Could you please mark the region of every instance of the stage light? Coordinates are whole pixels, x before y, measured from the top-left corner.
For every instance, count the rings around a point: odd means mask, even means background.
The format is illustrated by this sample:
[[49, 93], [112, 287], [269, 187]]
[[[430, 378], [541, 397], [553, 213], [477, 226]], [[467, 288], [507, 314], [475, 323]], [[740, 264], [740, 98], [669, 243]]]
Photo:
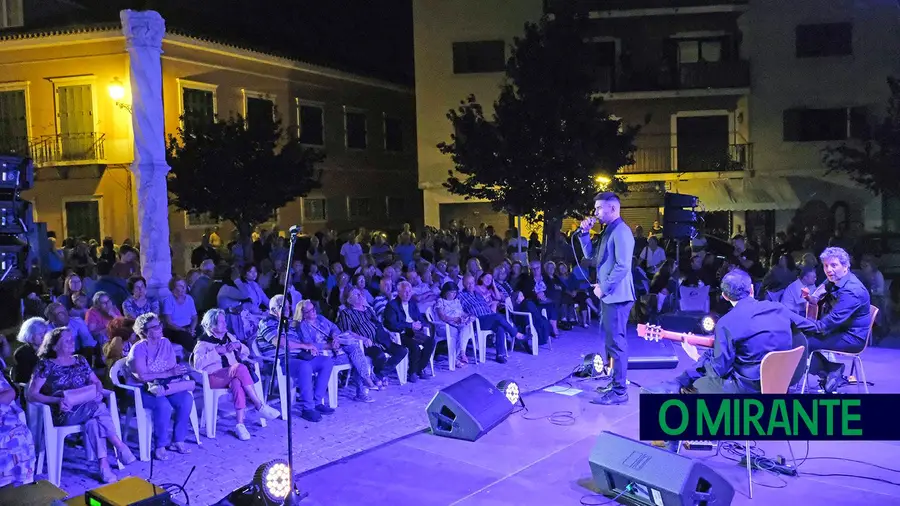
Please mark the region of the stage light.
[[290, 492], [291, 486], [291, 471], [287, 463], [282, 460], [274, 460], [260, 466], [256, 472], [255, 481], [261, 492], [265, 497], [267, 501], [276, 504], [282, 504], [285, 500]]
[[518, 384], [511, 380], [504, 380], [497, 384], [497, 389], [504, 393], [509, 402], [514, 405], [519, 403], [521, 399]]
[[702, 318], [700, 324], [701, 322], [701, 328], [704, 332], [708, 334], [712, 334], [715, 330], [716, 322], [715, 318], [711, 315], [707, 315]]

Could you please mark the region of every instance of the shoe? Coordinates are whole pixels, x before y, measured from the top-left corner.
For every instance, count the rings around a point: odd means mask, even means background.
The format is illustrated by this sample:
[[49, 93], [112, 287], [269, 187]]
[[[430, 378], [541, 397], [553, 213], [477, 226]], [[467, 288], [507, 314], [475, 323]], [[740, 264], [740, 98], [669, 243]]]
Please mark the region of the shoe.
[[320, 404], [315, 407], [316, 411], [317, 411], [322, 414], [329, 415], [333, 414], [336, 410], [324, 404]]
[[499, 363], [501, 364], [505, 364], [509, 361], [508, 360], [506, 356], [497, 356], [495, 360]]
[[842, 364], [838, 370], [828, 374], [823, 386], [824, 391], [829, 394], [836, 393], [838, 389], [848, 383], [843, 375], [844, 367]]
[[301, 418], [302, 418], [310, 422], [318, 422], [322, 420], [322, 415], [317, 411], [313, 409], [304, 409], [301, 413]]
[[126, 449], [125, 451], [120, 451], [118, 455], [118, 460], [124, 465], [129, 465], [135, 462], [137, 459], [136, 457], [130, 449]]
[[107, 468], [101, 468], [100, 471], [101, 480], [105, 483], [108, 484], [114, 483], [118, 481], [118, 479], [111, 469]]
[[171, 451], [174, 451], [181, 454], [190, 454], [191, 450], [182, 442], [178, 442], [170, 445], [167, 449]]
[[162, 461], [166, 461], [170, 459], [170, 456], [165, 448], [157, 448], [154, 452], [153, 457], [155, 460]]
[[677, 394], [681, 393], [682, 386], [673, 380], [660, 383], [641, 388], [641, 393], [658, 394]]
[[423, 371], [417, 374], [420, 379], [427, 380], [431, 378], [431, 374], [425, 371]]
[[281, 417], [279, 411], [264, 403], [260, 409], [258, 410], [260, 415], [264, 418], [270, 420], [274, 420]]
[[601, 405], [619, 405], [627, 403], [628, 399], [628, 393], [623, 393], [619, 394], [613, 391], [611, 391], [591, 401], [591, 403]]
[[596, 388], [595, 391], [599, 394], [603, 395], [611, 391], [612, 389], [612, 383], [608, 383], [608, 384]]
[[237, 424], [235, 427], [235, 431], [237, 436], [239, 440], [244, 441], [250, 440], [251, 436], [249, 432], [244, 424]]
[[355, 397], [355, 400], [359, 402], [370, 403], [375, 402], [374, 398], [370, 396], [368, 392], [362, 394], [360, 394]]
[[418, 380], [418, 376], [414, 374], [410, 374], [408, 377], [408, 382], [411, 383], [416, 383]]

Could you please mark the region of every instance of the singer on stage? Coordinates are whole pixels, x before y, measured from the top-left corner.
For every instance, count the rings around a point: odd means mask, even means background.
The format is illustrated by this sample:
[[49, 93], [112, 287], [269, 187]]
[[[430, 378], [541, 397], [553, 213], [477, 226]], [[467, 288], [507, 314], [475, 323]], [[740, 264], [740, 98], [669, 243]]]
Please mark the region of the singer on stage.
[[[594, 293], [600, 300], [600, 323], [605, 345], [607, 359], [612, 361], [612, 379], [608, 386], [601, 390], [601, 395], [591, 402], [606, 405], [624, 404], [628, 400], [626, 376], [628, 359], [626, 335], [626, 325], [635, 297], [632, 275], [632, 260], [635, 241], [630, 229], [620, 216], [620, 199], [614, 192], [600, 192], [594, 198], [594, 217], [583, 220], [580, 226], [579, 239], [586, 257], [593, 259], [598, 269]], [[596, 247], [591, 240], [590, 231], [597, 220], [606, 226]]]

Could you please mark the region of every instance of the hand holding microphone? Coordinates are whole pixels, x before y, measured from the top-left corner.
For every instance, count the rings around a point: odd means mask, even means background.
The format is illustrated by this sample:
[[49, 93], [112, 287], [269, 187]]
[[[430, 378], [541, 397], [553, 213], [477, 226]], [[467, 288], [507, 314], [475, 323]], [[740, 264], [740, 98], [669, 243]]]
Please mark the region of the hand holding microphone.
[[592, 229], [596, 223], [597, 219], [593, 215], [581, 221], [580, 227], [582, 231], [586, 233]]

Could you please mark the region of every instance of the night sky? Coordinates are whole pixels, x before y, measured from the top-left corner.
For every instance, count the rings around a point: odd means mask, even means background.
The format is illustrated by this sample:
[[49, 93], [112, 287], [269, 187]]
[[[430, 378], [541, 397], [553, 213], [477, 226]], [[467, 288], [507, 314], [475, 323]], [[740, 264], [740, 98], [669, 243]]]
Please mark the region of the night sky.
[[224, 39], [256, 49], [268, 51], [314, 63], [322, 64], [407, 84], [413, 83], [412, 0], [108, 0], [77, 0], [88, 9], [82, 15], [96, 21], [114, 21], [118, 19], [118, 11], [124, 8], [151, 8], [158, 11], [167, 19], [167, 23], [193, 34]]

